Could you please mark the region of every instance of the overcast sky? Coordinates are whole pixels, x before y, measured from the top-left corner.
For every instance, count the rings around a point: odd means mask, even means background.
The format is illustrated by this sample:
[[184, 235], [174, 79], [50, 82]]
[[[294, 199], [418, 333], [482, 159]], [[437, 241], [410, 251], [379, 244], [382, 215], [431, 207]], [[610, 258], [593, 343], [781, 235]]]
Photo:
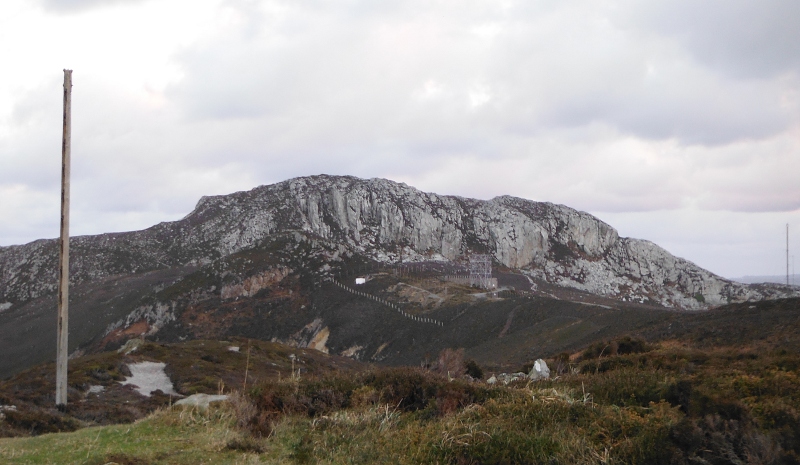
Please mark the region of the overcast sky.
[[202, 195], [229, 193], [300, 176], [324, 173], [389, 178], [427, 191], [486, 199], [503, 194], [564, 204], [594, 214], [628, 236], [650, 240], [724, 277], [785, 273], [785, 224], [790, 223], [792, 255], [800, 253], [800, 3], [794, 0], [548, 1], [458, 0], [381, 1], [367, 0], [2, 0], [0, 14], [0, 246], [58, 236], [63, 67], [73, 69], [73, 169], [71, 234], [76, 235], [140, 229], [187, 215]]

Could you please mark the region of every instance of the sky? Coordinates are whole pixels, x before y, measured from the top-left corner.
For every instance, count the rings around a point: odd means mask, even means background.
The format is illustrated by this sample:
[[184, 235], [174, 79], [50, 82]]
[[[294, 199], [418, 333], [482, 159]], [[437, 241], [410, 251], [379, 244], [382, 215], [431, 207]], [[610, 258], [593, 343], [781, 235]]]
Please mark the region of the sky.
[[646, 239], [721, 276], [778, 275], [786, 272], [786, 224], [790, 225], [790, 249], [800, 258], [800, 4], [794, 0], [650, 0], [398, 0], [2, 0], [0, 16], [0, 246], [59, 236], [59, 215], [63, 68], [73, 69], [71, 235], [134, 230], [185, 217], [203, 195], [225, 194], [296, 177], [322, 173], [387, 178], [431, 192], [485, 199], [504, 194], [562, 204], [594, 214], [626, 236]]

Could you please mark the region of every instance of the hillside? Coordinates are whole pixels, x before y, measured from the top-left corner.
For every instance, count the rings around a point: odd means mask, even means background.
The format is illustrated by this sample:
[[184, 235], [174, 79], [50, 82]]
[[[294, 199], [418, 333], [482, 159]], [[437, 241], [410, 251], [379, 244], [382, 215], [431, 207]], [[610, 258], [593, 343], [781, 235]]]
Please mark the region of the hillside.
[[[615, 229], [592, 216], [563, 206], [503, 196], [486, 201], [426, 193], [388, 180], [314, 175], [229, 195], [203, 198], [186, 218], [139, 231], [72, 238], [70, 351], [77, 355], [115, 348], [129, 338], [142, 336], [163, 342], [241, 336], [283, 342], [300, 347], [315, 347], [361, 360], [392, 364], [419, 364], [446, 346], [466, 347], [471, 356], [493, 365], [513, 364], [539, 353], [574, 349], [594, 337], [628, 332], [662, 318], [670, 309], [699, 310], [718, 305], [799, 295], [798, 289], [776, 285], [745, 285], [725, 280], [646, 241], [619, 237]], [[54, 350], [55, 319], [56, 241], [40, 240], [29, 244], [0, 248], [0, 352], [0, 378], [51, 358]], [[463, 272], [471, 254], [488, 253], [492, 257], [495, 277], [507, 291], [493, 297], [446, 280], [446, 276]], [[355, 292], [354, 276], [367, 276], [370, 280]]]
[[[0, 405], [6, 418], [0, 422], [0, 434], [27, 435], [144, 418], [130, 425], [82, 429], [73, 433], [0, 440], [0, 459], [5, 463], [197, 463], [203, 459], [216, 463], [377, 463], [390, 457], [393, 463], [740, 464], [782, 464], [800, 461], [800, 378], [796, 375], [800, 362], [800, 298], [723, 307], [654, 325], [646, 340], [635, 337], [600, 339], [580, 350], [546, 358], [553, 376], [548, 380], [490, 384], [485, 381], [497, 372], [470, 368], [477, 380], [461, 375], [458, 359], [439, 356], [430, 368], [379, 368], [311, 351], [255, 341], [196, 341], [177, 344], [145, 343], [129, 354], [108, 353], [77, 358], [70, 373], [71, 405], [64, 413], [52, 408], [52, 380], [45, 380], [53, 365], [30, 370], [0, 384]], [[117, 381], [125, 377], [123, 365], [142, 360], [165, 361], [170, 378], [180, 392], [231, 393], [232, 400], [206, 410], [168, 406], [170, 399], [159, 392], [146, 399]], [[251, 385], [239, 394], [245, 368], [247, 343], [250, 348]], [[300, 366], [300, 375], [290, 374]]]

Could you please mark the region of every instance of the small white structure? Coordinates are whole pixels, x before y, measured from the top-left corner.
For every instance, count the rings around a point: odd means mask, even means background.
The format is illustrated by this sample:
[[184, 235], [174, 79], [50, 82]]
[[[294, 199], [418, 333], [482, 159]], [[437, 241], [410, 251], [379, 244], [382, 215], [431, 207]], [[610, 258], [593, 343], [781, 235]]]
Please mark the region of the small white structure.
[[357, 277], [355, 280], [355, 284], [358, 285], [362, 285], [366, 283], [366, 278], [362, 277]]

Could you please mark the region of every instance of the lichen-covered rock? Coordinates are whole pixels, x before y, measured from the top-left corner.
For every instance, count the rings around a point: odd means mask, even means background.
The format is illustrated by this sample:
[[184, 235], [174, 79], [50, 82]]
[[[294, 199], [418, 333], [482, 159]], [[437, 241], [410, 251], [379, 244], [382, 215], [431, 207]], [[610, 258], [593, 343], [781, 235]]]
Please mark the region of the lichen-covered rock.
[[[505, 196], [486, 201], [425, 193], [401, 183], [385, 180], [323, 175], [297, 178], [228, 195], [201, 198], [194, 211], [178, 222], [162, 223], [142, 231], [72, 238], [71, 280], [78, 282], [169, 267], [204, 264], [254, 246], [276, 232], [303, 231], [385, 263], [428, 259], [453, 260], [471, 253], [489, 253], [502, 265], [524, 271], [528, 276], [618, 299], [693, 309], [731, 302], [799, 295], [796, 289], [778, 286], [750, 286], [725, 280], [644, 240], [621, 238], [612, 227], [589, 214], [560, 205]], [[40, 240], [24, 245], [0, 248], [0, 302], [14, 304], [56, 291], [56, 240]], [[170, 312], [165, 310], [161, 319], [168, 319]]]

